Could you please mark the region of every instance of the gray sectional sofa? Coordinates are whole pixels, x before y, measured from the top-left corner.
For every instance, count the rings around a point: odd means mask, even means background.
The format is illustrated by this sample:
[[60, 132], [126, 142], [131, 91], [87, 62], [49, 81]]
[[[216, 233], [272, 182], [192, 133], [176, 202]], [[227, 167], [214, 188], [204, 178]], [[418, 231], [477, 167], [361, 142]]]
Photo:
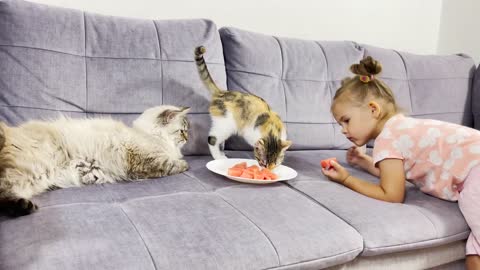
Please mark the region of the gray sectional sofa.
[[[31, 119], [48, 119], [61, 113], [73, 117], [109, 116], [130, 123], [146, 108], [162, 104], [190, 106], [190, 140], [184, 150], [191, 169], [179, 175], [140, 182], [90, 186], [52, 191], [33, 198], [41, 209], [32, 215], [16, 218], [0, 216], [0, 269], [370, 269], [424, 269], [444, 265], [440, 269], [446, 269], [464, 258], [464, 242], [470, 232], [456, 204], [431, 197], [408, 185], [405, 204], [388, 203], [368, 198], [326, 179], [321, 173], [319, 160], [334, 156], [345, 166], [345, 150], [350, 146], [329, 112], [331, 99], [342, 78], [349, 76], [348, 65], [370, 54], [385, 66], [381, 78], [392, 87], [400, 104], [408, 115], [444, 120], [472, 127], [480, 115], [479, 91], [474, 88], [475, 65], [472, 59], [464, 55], [417, 55], [350, 42], [312, 41], [275, 37], [228, 27], [217, 30], [215, 23], [209, 20], [146, 20], [114, 17], [14, 0], [0, 0], [0, 120], [13, 125]], [[267, 185], [250, 185], [231, 181], [207, 170], [205, 165], [210, 159], [207, 143], [209, 94], [199, 79], [193, 59], [193, 48], [203, 44], [207, 49], [206, 59], [213, 76], [220, 86], [254, 93], [266, 99], [288, 125], [288, 137], [294, 142], [283, 163], [297, 170], [298, 176], [294, 180]], [[225, 145], [230, 157], [253, 157], [250, 148], [239, 138], [233, 138]], [[378, 180], [354, 168], [349, 168], [356, 174], [372, 181]]]

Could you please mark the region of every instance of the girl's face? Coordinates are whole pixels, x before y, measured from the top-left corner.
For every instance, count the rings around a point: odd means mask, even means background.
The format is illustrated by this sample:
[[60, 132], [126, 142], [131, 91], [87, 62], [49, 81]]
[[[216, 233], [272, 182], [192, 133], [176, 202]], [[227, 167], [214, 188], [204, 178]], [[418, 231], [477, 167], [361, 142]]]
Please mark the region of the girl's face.
[[359, 106], [349, 101], [343, 100], [345, 101], [336, 101], [332, 109], [333, 116], [342, 128], [341, 131], [349, 140], [357, 146], [363, 146], [370, 140], [374, 138], [378, 135], [377, 129], [379, 108], [377, 103], [370, 103]]

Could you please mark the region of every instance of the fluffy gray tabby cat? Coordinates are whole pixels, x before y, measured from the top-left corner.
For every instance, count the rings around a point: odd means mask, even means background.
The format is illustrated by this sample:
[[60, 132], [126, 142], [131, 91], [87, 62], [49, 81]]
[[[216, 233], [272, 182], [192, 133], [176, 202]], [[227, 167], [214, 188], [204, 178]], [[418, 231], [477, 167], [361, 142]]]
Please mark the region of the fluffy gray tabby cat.
[[187, 171], [188, 163], [182, 159], [181, 148], [187, 141], [188, 122], [185, 116], [189, 109], [163, 105], [146, 110], [133, 123], [133, 127], [129, 127], [119, 121], [107, 118], [95, 119], [73, 119], [62, 117], [53, 121], [31, 121], [16, 127], [10, 127], [0, 122], [0, 209], [13, 216], [26, 215], [36, 210], [37, 206], [30, 201], [31, 197], [47, 190], [91, 184], [113, 183], [119, 181], [137, 180], [176, 174]]

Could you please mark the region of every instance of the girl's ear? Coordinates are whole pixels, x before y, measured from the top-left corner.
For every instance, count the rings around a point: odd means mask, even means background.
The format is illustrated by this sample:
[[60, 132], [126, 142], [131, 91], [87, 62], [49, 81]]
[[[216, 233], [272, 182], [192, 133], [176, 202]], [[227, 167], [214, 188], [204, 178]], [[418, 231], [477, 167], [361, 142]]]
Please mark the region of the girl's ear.
[[374, 101], [370, 101], [368, 105], [373, 117], [377, 119], [379, 119], [381, 115], [381, 105]]

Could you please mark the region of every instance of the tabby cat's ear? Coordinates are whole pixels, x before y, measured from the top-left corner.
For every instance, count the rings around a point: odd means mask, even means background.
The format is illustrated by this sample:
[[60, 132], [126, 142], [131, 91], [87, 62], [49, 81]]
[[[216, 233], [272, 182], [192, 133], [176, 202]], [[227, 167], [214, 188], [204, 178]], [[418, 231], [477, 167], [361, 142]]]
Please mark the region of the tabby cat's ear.
[[184, 114], [188, 113], [189, 112], [191, 108], [189, 107], [181, 107], [180, 110], [181, 113]]
[[281, 144], [282, 146], [282, 150], [286, 150], [287, 149], [292, 145], [292, 141], [288, 140], [282, 140]]
[[168, 109], [164, 111], [158, 115], [158, 118], [163, 125], [166, 125], [172, 122], [176, 117], [181, 116], [186, 114], [191, 109], [188, 107], [182, 107], [178, 110], [172, 110]]

